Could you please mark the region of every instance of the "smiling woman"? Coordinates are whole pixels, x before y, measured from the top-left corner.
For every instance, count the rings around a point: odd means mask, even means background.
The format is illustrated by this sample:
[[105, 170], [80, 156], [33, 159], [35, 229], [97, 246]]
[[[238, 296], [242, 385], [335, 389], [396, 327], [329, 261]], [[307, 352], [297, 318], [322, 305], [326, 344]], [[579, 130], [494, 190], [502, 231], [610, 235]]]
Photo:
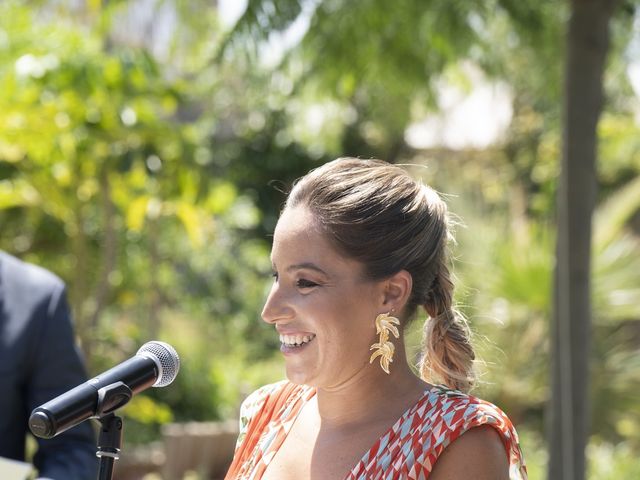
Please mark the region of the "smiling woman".
[[[275, 229], [272, 256], [274, 282], [261, 315], [279, 333], [288, 380], [261, 388], [246, 399], [241, 410], [241, 431], [234, 460], [226, 479], [469, 479], [527, 479], [516, 431], [505, 414], [494, 405], [465, 393], [473, 386], [473, 353], [466, 321], [452, 308], [453, 287], [448, 268], [447, 245], [450, 238], [447, 208], [435, 191], [411, 178], [403, 169], [381, 161], [342, 158], [321, 166], [296, 182]], [[407, 324], [417, 317], [418, 306], [426, 311], [421, 379], [415, 376], [406, 358], [403, 333]]]

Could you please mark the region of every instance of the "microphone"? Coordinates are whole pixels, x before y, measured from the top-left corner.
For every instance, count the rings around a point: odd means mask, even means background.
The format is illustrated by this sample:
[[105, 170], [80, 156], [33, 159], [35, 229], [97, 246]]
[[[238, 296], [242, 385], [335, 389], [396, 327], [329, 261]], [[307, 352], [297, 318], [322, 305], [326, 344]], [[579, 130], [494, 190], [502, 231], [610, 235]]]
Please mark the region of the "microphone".
[[180, 365], [179, 356], [173, 347], [166, 343], [158, 341], [151, 341], [144, 344], [133, 357], [120, 364], [34, 409], [29, 419], [29, 428], [36, 437], [49, 439], [87, 419], [94, 417], [100, 417], [114, 411], [128, 402], [132, 396], [150, 387], [163, 387], [169, 385], [176, 378]]

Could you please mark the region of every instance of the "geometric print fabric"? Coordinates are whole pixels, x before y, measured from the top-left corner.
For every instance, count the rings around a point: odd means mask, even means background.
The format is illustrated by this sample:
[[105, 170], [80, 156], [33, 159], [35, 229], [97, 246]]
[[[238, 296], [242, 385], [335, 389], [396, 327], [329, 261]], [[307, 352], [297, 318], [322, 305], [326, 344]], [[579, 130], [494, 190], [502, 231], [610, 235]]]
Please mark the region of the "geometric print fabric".
[[[488, 402], [441, 385], [436, 385], [427, 389], [415, 405], [406, 411], [384, 435], [375, 442], [345, 478], [345, 480], [427, 480], [439, 456], [449, 444], [469, 429], [483, 425], [491, 426], [498, 432], [508, 457], [510, 480], [527, 480], [527, 473], [516, 431], [508, 417], [496, 406]], [[262, 387], [250, 395], [242, 404], [240, 415], [240, 431], [234, 461], [225, 480], [259, 480], [289, 432], [299, 413], [307, 402], [315, 396], [315, 388], [297, 385], [284, 381]]]

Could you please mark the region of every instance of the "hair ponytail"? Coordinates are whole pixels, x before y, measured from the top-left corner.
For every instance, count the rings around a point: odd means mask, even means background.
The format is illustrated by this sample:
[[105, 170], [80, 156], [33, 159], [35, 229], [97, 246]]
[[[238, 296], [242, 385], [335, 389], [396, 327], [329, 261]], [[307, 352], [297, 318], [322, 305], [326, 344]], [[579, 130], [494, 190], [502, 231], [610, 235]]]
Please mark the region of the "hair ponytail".
[[473, 386], [475, 382], [474, 363], [475, 355], [471, 342], [471, 333], [465, 317], [452, 307], [454, 285], [450, 277], [449, 270], [445, 263], [444, 255], [441, 255], [435, 278], [423, 306], [430, 317], [424, 324], [423, 333], [423, 355], [420, 367], [421, 377], [426, 381], [443, 383], [448, 386], [467, 393]]

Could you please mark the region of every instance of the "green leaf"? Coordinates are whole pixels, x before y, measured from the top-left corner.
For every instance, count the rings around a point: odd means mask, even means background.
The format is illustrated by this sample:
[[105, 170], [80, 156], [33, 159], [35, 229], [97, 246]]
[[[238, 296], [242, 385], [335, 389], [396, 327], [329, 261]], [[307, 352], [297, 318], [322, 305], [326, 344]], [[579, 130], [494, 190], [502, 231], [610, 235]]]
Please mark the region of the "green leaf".
[[19, 179], [17, 180], [8, 180], [0, 181], [0, 210], [20, 206], [34, 206], [40, 204], [41, 198], [37, 191], [25, 180]]
[[192, 244], [197, 247], [201, 247], [204, 243], [204, 233], [201, 224], [199, 210], [191, 204], [185, 202], [181, 202], [177, 204], [176, 214], [183, 224], [190, 240]]
[[609, 197], [603, 205], [599, 206], [594, 216], [594, 246], [597, 251], [603, 249], [617, 237], [619, 238], [623, 229], [630, 219], [640, 208], [640, 175], [635, 178]]
[[129, 204], [126, 213], [126, 224], [129, 229], [133, 231], [140, 232], [144, 224], [148, 205], [150, 200], [149, 196], [145, 195], [137, 198]]
[[231, 208], [237, 197], [237, 191], [233, 184], [226, 182], [222, 182], [212, 188], [205, 202], [206, 209], [214, 214], [221, 214], [226, 212]]

